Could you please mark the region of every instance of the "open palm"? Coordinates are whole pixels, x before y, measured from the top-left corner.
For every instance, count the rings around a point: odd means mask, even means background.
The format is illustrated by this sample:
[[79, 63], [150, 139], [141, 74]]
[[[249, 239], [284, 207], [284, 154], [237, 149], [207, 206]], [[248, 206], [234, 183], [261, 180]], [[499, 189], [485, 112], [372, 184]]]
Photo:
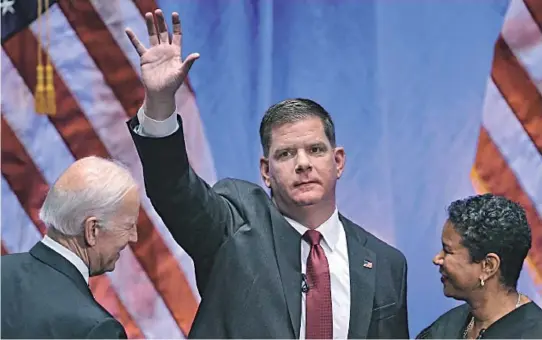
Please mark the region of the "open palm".
[[190, 54], [183, 63], [181, 56], [182, 31], [178, 13], [172, 13], [173, 34], [171, 38], [162, 11], [158, 9], [155, 12], [157, 24], [155, 27], [153, 13], [146, 13], [145, 17], [150, 43], [150, 48], [146, 49], [130, 28], [126, 28], [126, 33], [140, 56], [142, 82], [148, 94], [159, 96], [173, 96], [185, 79], [193, 63], [200, 56], [196, 53]]

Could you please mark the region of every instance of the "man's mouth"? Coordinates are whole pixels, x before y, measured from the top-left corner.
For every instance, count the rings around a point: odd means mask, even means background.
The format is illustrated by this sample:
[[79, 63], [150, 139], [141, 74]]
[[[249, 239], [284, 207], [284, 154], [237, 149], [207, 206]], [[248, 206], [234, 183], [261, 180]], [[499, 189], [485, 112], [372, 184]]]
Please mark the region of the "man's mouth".
[[441, 282], [444, 282], [448, 280], [448, 277], [441, 271], [438, 272], [441, 274]]
[[314, 180], [310, 181], [306, 181], [298, 182], [294, 184], [294, 187], [298, 187], [312, 184], [318, 184], [318, 182]]

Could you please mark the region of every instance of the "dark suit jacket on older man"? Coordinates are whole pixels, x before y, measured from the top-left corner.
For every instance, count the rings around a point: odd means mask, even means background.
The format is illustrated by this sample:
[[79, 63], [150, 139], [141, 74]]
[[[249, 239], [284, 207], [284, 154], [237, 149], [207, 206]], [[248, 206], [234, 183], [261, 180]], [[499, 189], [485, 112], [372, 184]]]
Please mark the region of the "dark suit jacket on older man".
[[84, 278], [74, 265], [58, 253], [39, 241], [29, 252], [1, 256], [1, 337], [9, 339], [18, 338], [30, 339], [43, 338], [72, 339], [93, 338], [98, 339], [127, 338], [123, 326], [95, 300]]
[[[172, 135], [160, 138], [146, 137], [135, 132], [139, 125], [137, 116], [127, 122], [142, 163], [147, 194], [155, 208], [174, 238], [191, 257], [195, 265], [197, 284], [202, 300], [189, 336], [195, 338], [299, 338], [302, 291], [302, 281], [300, 257], [301, 235], [291, 227], [262, 188], [254, 184], [240, 180], [230, 179], [221, 180], [212, 188], [199, 178], [189, 165], [185, 146], [181, 120], [179, 115], [179, 129]], [[340, 216], [346, 235], [349, 261], [351, 300], [348, 338], [408, 338], [406, 290], [407, 268], [405, 258], [401, 253], [342, 216]]]

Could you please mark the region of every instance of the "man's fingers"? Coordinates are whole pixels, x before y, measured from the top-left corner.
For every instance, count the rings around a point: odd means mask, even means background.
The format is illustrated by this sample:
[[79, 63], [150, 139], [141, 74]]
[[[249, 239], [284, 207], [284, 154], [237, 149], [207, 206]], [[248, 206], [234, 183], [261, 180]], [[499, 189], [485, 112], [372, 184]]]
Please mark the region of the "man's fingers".
[[134, 32], [129, 28], [126, 28], [125, 32], [139, 55], [140, 56], [141, 56], [146, 52], [146, 48], [144, 46], [139, 40], [136, 36]]
[[154, 18], [152, 13], [148, 12], [145, 15], [145, 19], [148, 32], [150, 45], [151, 47], [159, 44], [159, 40], [154, 22]]
[[172, 42], [174, 45], [181, 46], [182, 42], [182, 31], [180, 19], [179, 14], [173, 11], [172, 16], [172, 21], [173, 29]]
[[166, 21], [165, 20], [162, 10], [158, 9], [155, 12], [156, 17], [157, 21], [158, 33], [160, 41], [160, 43], [170, 43], [170, 40]]

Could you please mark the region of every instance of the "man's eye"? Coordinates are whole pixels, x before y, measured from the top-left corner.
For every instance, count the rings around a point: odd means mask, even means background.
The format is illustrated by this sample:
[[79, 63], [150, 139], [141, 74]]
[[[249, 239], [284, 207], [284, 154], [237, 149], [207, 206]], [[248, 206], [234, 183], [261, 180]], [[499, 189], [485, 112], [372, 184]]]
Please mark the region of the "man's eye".
[[314, 146], [312, 147], [311, 148], [311, 153], [320, 153], [324, 152], [324, 148], [321, 146]]

